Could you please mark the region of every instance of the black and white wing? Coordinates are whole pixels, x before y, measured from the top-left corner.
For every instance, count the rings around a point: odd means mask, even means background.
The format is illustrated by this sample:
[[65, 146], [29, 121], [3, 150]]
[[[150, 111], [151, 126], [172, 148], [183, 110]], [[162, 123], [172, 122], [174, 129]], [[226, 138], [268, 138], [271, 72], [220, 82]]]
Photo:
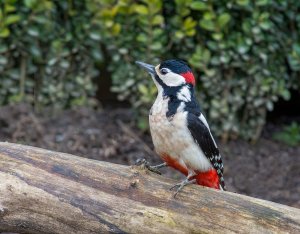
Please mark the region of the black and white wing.
[[211, 133], [209, 127], [205, 118], [201, 112], [198, 116], [192, 113], [188, 112], [187, 119], [188, 129], [190, 130], [191, 134], [196, 142], [200, 147], [207, 158], [208, 158], [212, 165], [214, 169], [216, 169], [218, 175], [220, 179], [220, 184], [224, 190], [225, 186], [223, 175], [223, 165], [221, 156], [219, 152], [219, 150]]

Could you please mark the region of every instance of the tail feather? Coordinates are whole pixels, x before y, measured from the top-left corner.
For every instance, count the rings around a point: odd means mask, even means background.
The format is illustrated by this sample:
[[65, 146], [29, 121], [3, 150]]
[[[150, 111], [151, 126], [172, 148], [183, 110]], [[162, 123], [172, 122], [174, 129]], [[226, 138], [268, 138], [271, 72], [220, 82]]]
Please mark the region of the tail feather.
[[226, 188], [224, 179], [223, 174], [222, 174], [220, 178], [220, 189], [224, 191], [226, 191]]

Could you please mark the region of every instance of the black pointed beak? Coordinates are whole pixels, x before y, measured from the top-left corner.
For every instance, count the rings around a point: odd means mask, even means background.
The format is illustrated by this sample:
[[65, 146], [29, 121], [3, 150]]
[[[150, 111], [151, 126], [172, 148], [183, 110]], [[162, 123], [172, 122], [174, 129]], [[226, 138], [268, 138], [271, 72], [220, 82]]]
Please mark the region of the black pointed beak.
[[134, 62], [143, 68], [147, 71], [148, 71], [149, 74], [154, 75], [156, 74], [155, 68], [154, 66], [140, 61], [138, 61]]

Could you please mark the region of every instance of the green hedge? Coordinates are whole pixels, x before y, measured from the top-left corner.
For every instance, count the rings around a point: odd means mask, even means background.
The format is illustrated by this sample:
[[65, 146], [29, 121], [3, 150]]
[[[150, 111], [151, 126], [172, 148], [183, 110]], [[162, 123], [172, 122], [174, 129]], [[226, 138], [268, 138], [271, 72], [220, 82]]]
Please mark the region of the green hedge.
[[67, 1], [27, 0], [2, 0], [0, 16], [0, 80], [1, 104], [23, 100], [42, 106], [51, 104], [60, 107], [65, 107], [94, 103], [95, 87], [94, 83], [104, 69], [108, 69], [113, 81], [112, 90], [118, 93], [118, 98], [129, 100], [135, 108], [139, 110], [139, 126], [147, 128], [147, 111], [156, 96], [156, 90], [150, 78], [133, 63], [136, 59], [157, 65], [161, 60], [175, 57], [189, 61], [197, 78], [197, 87], [200, 101], [214, 132], [224, 139], [242, 136], [248, 139], [254, 139], [258, 137], [264, 124], [267, 110], [272, 110], [275, 102], [281, 97], [288, 100], [290, 96], [289, 89], [299, 88], [300, 52], [299, 34], [300, 18], [299, 14], [300, 2], [289, 0], [249, 0], [213, 1], [185, 0], [165, 1], [159, 0], [145, 1], [121, 0], [117, 1], [103, 0]]
[[25, 101], [36, 104], [36, 107], [51, 105], [57, 108], [63, 108], [90, 103], [95, 101], [89, 97], [93, 97], [96, 88], [91, 81], [98, 73], [95, 64], [101, 61], [101, 51], [99, 43], [99, 38], [92, 36], [92, 27], [89, 23], [93, 16], [87, 9], [84, 1], [63, 1], [29, 0], [20, 1], [14, 0], [1, 0], [0, 25], [0, 104], [12, 103], [21, 101]]

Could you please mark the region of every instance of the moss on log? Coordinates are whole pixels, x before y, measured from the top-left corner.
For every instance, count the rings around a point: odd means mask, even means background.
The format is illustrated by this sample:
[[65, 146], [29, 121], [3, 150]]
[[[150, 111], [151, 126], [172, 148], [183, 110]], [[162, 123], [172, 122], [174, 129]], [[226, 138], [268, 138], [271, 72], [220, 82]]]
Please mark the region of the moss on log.
[[168, 179], [137, 167], [132, 167], [92, 160], [75, 156], [22, 145], [6, 143], [0, 143], [0, 232], [37, 233], [101, 233], [105, 232], [122, 233], [253, 233], [300, 233], [300, 210], [295, 208], [228, 192], [219, 191], [195, 185], [187, 186], [174, 200], [173, 193], [169, 189], [176, 181]]

